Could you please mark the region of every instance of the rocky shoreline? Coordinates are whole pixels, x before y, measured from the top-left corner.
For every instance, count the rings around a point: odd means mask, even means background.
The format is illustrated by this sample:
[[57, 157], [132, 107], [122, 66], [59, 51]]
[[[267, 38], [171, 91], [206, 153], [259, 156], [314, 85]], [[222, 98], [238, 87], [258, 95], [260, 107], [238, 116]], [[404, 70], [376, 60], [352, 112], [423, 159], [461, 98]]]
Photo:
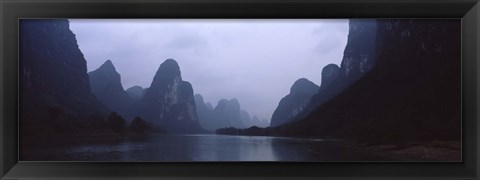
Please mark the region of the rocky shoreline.
[[342, 145], [353, 148], [374, 152], [382, 156], [389, 157], [398, 157], [399, 160], [404, 161], [440, 161], [457, 162], [461, 162], [462, 160], [461, 141], [441, 141], [419, 142], [411, 142], [401, 147], [391, 144], [372, 144], [358, 143], [347, 141], [341, 141]]

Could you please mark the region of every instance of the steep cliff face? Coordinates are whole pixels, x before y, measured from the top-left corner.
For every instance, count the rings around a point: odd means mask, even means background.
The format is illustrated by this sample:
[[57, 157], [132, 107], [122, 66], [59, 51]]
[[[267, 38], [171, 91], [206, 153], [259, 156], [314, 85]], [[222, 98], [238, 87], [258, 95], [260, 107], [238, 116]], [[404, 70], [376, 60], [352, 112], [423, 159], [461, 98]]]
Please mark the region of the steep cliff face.
[[[382, 51], [377, 53], [377, 64], [381, 66], [402, 66], [397, 69], [404, 69], [405, 72], [411, 69], [422, 69], [430, 67], [454, 65], [459, 66], [457, 60], [460, 49], [459, 45], [447, 43], [457, 43], [459, 40], [459, 34], [453, 34], [449, 36], [443, 36], [449, 33], [457, 33], [458, 29], [458, 20], [410, 20], [387, 19], [383, 20], [378, 20], [379, 27], [377, 32], [379, 37], [376, 45], [378, 49], [382, 49]], [[402, 68], [407, 66], [409, 69]], [[390, 43], [395, 41], [396, 44]]]
[[461, 130], [460, 108], [461, 100], [461, 81], [460, 20], [406, 19], [377, 20], [377, 31], [375, 67], [333, 99], [323, 104], [305, 118], [292, 125], [289, 130], [282, 132], [287, 134], [308, 135], [327, 137], [341, 137], [367, 141], [398, 143], [409, 141], [436, 140], [460, 140]]
[[344, 51], [344, 55], [340, 67], [334, 64], [329, 64], [322, 69], [322, 82], [319, 91], [313, 96], [308, 104], [304, 109], [302, 113], [293, 118], [298, 120], [303, 118], [324, 103], [328, 101], [343, 91], [369, 71], [375, 66], [376, 46], [375, 42], [377, 37], [376, 29], [377, 29], [376, 21], [372, 19], [351, 19], [349, 22], [349, 32], [347, 44]]
[[340, 75], [344, 81], [350, 84], [355, 81], [359, 78], [365, 73], [372, 69], [375, 64], [375, 51], [376, 29], [376, 20], [372, 19], [351, 19], [349, 22], [349, 30], [348, 41], [344, 52], [344, 56], [341, 63]]
[[106, 107], [101, 104], [91, 92], [85, 59], [78, 47], [75, 36], [69, 28], [69, 21], [60, 19], [40, 20], [25, 20], [19, 20], [19, 65], [20, 72], [19, 76], [20, 80], [20, 108], [21, 124], [26, 125], [30, 125], [41, 124], [45, 121], [51, 118], [48, 112], [51, 108], [57, 107], [74, 117], [83, 118], [87, 117], [93, 114], [104, 115], [109, 111]]
[[140, 109], [140, 113], [144, 118], [153, 123], [164, 128], [169, 132], [188, 133], [193, 133], [201, 131], [198, 121], [196, 109], [194, 100], [193, 89], [190, 83], [182, 80], [179, 66], [175, 60], [172, 59], [168, 59], [161, 64], [153, 79], [150, 87], [146, 92], [142, 100], [142, 104]]
[[282, 98], [274, 112], [272, 116], [271, 122], [270, 126], [272, 127], [281, 125], [292, 121], [295, 116], [302, 112], [305, 107], [309, 102], [311, 97], [318, 92], [319, 87], [315, 84], [307, 79], [301, 78], [294, 82], [292, 86], [288, 95]]
[[116, 70], [111, 60], [107, 60], [106, 62], [97, 69], [89, 73], [88, 73], [91, 86], [91, 90], [94, 95], [105, 105], [111, 110], [116, 112], [121, 115], [128, 120], [133, 119], [133, 117], [130, 112], [131, 99], [124, 89], [121, 83], [121, 76]]

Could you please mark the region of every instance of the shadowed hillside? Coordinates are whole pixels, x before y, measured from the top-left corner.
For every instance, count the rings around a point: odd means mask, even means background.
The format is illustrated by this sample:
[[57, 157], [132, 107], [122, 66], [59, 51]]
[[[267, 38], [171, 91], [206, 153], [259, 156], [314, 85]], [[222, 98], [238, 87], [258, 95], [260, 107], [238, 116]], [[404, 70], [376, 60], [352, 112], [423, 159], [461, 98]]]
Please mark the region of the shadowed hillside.
[[92, 93], [87, 72], [86, 61], [76, 42], [75, 35], [69, 30], [69, 22], [66, 20], [58, 19], [40, 20], [36, 19], [34, 20], [23, 20], [19, 21], [19, 63], [20, 69], [19, 80], [20, 92], [21, 96], [20, 101], [20, 125], [22, 134], [37, 135], [65, 132], [69, 132], [80, 127], [91, 127], [103, 123], [98, 117], [105, 117], [109, 111]]
[[327, 137], [337, 138], [342, 137], [366, 141], [402, 143], [406, 141], [429, 140], [460, 140], [461, 121], [460, 116], [461, 89], [460, 62], [460, 22], [456, 20], [378, 20], [376, 48], [376, 67], [336, 97], [321, 106], [301, 121], [287, 125], [278, 129], [279, 133], [283, 135], [293, 135]]

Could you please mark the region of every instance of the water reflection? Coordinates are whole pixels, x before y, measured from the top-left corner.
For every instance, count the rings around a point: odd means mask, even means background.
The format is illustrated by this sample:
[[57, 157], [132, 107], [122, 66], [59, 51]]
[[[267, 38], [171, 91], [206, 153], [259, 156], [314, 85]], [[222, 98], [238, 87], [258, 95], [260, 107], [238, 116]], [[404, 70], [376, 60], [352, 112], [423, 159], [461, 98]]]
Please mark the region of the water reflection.
[[341, 160], [356, 160], [363, 158], [377, 158], [363, 152], [356, 152], [340, 146], [333, 142], [307, 139], [270, 137], [247, 136], [207, 135], [153, 135], [145, 137], [134, 137], [82, 138], [70, 139], [66, 138], [60, 139], [27, 140], [21, 142], [20, 150], [20, 160], [25, 161], [39, 160], [44, 161], [164, 161], [168, 162], [177, 161], [318, 161]]
[[278, 161], [303, 161], [308, 160], [307, 155], [307, 150], [301, 140], [290, 138], [272, 138], [271, 145], [272, 152]]

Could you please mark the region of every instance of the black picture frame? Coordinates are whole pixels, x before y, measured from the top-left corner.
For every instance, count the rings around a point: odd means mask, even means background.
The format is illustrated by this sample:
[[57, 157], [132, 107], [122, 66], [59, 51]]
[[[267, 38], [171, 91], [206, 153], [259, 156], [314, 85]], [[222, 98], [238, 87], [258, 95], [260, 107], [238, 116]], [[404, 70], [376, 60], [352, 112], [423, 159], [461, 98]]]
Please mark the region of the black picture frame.
[[[479, 83], [480, 5], [479, 0], [397, 0], [393, 1], [381, 0], [298, 0], [176, 0], [165, 0], [161, 1], [147, 0], [138, 1], [130, 0], [37, 0], [0, 0], [0, 65], [1, 69], [0, 88], [0, 179], [118, 179], [122, 178], [135, 179], [168, 179], [172, 178], [185, 179], [476, 179], [480, 178], [479, 107], [480, 95]], [[290, 162], [259, 162], [231, 163], [223, 162], [161, 163], [63, 162], [18, 162], [18, 124], [18, 22], [18, 18], [294, 18], [462, 18], [462, 26], [462, 162], [455, 163], [413, 162], [320, 162], [316, 163]]]

